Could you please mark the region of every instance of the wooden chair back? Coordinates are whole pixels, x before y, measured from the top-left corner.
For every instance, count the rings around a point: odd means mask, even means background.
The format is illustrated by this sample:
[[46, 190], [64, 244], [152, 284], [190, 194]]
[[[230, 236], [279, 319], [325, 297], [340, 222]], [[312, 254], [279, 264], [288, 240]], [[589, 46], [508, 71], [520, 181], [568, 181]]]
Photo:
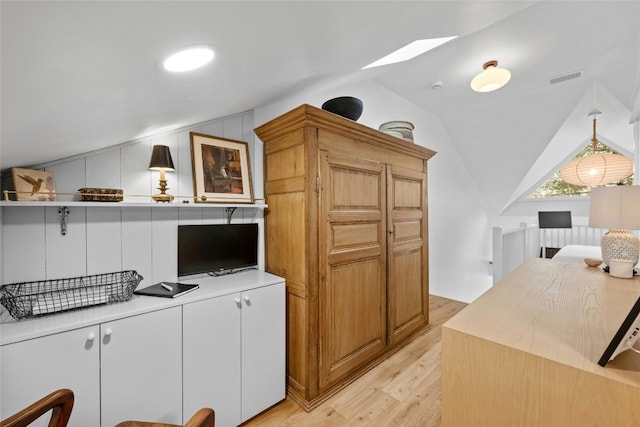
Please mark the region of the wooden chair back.
[[139, 421], [125, 421], [116, 425], [116, 427], [215, 427], [215, 413], [213, 409], [209, 408], [202, 408], [195, 413], [183, 426], [173, 424]]
[[48, 427], [66, 427], [72, 411], [74, 402], [74, 395], [72, 390], [68, 389], [60, 389], [53, 392], [15, 414], [4, 420], [0, 421], [0, 427], [27, 427], [36, 420], [49, 411], [51, 411], [51, 416]]

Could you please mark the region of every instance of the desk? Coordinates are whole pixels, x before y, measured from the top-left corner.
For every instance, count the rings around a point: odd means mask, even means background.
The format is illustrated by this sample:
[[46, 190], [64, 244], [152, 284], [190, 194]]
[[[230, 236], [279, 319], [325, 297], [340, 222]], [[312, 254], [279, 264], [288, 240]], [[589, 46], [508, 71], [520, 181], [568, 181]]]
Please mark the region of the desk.
[[536, 258], [528, 260], [457, 315], [444, 324], [442, 330], [442, 358], [443, 380], [442, 426], [635, 426], [640, 425], [640, 355], [627, 350], [603, 368], [597, 362], [640, 293], [640, 279], [614, 279], [599, 268], [591, 268], [579, 263]]

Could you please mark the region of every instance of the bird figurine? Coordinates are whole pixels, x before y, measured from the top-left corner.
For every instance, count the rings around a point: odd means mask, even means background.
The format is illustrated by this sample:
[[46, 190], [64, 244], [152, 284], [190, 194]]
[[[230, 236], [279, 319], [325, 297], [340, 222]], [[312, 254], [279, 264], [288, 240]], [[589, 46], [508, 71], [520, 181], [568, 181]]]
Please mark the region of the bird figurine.
[[43, 182], [43, 178], [38, 178], [37, 180], [30, 176], [26, 175], [18, 175], [19, 177], [27, 182], [31, 185], [32, 185], [31, 196], [32, 196], [37, 192], [39, 191]]

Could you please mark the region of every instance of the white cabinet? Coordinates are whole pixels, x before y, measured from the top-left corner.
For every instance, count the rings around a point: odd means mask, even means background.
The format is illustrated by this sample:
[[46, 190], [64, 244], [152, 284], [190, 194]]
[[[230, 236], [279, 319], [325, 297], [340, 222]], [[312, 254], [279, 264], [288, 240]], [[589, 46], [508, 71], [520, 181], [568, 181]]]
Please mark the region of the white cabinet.
[[[97, 325], [2, 346], [0, 350], [1, 369], [0, 420], [5, 418], [20, 410], [56, 389], [69, 388], [74, 391], [75, 400], [69, 427], [100, 426], [99, 334], [99, 329]], [[48, 423], [43, 420], [33, 426], [44, 426]]]
[[242, 405], [242, 418], [243, 422], [285, 398], [286, 391], [285, 376], [285, 329], [285, 287], [284, 282], [274, 286], [259, 288], [242, 293]]
[[235, 302], [237, 293], [188, 304], [183, 307], [184, 385], [183, 398], [185, 419], [202, 407], [212, 407], [216, 412], [216, 426], [236, 426], [241, 423], [240, 380], [240, 368], [241, 338], [240, 333], [241, 311]]
[[125, 419], [150, 419], [173, 423], [182, 423], [181, 389], [182, 385], [181, 336], [181, 307], [167, 309], [121, 319], [115, 321], [2, 346], [2, 372], [1, 420], [58, 388], [69, 388], [74, 391], [75, 399], [70, 425], [79, 427], [96, 426], [111, 427]]
[[101, 387], [101, 415], [103, 427], [111, 427], [125, 419], [150, 420], [167, 423], [182, 424], [182, 342], [181, 307], [178, 306], [101, 324], [101, 361], [100, 365]]
[[191, 280], [200, 285], [200, 289], [175, 299], [134, 296], [130, 301], [37, 318], [0, 323], [0, 419], [4, 419], [59, 387], [73, 389], [76, 398], [69, 427], [111, 427], [126, 419], [132, 419], [181, 424], [203, 406], [213, 407], [216, 412], [216, 426], [236, 426], [285, 398], [285, 279], [260, 271], [255, 270], [222, 277], [208, 277]]
[[284, 282], [185, 305], [183, 314], [184, 336], [184, 417], [207, 405], [216, 409], [216, 426], [236, 426], [285, 398], [285, 288]]

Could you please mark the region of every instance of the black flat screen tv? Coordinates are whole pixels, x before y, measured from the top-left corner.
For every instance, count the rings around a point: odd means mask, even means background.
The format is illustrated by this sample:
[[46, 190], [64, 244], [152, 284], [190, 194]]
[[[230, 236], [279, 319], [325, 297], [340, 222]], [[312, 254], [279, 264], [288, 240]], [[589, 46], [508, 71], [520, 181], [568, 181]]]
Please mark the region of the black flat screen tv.
[[220, 224], [198, 225], [178, 225], [178, 276], [184, 276], [205, 273], [209, 273], [214, 275], [242, 268], [255, 267], [258, 262], [257, 256], [258, 236], [258, 224], [254, 223], [247, 224]]
[[538, 211], [538, 224], [540, 229], [549, 228], [572, 228], [571, 211]]

